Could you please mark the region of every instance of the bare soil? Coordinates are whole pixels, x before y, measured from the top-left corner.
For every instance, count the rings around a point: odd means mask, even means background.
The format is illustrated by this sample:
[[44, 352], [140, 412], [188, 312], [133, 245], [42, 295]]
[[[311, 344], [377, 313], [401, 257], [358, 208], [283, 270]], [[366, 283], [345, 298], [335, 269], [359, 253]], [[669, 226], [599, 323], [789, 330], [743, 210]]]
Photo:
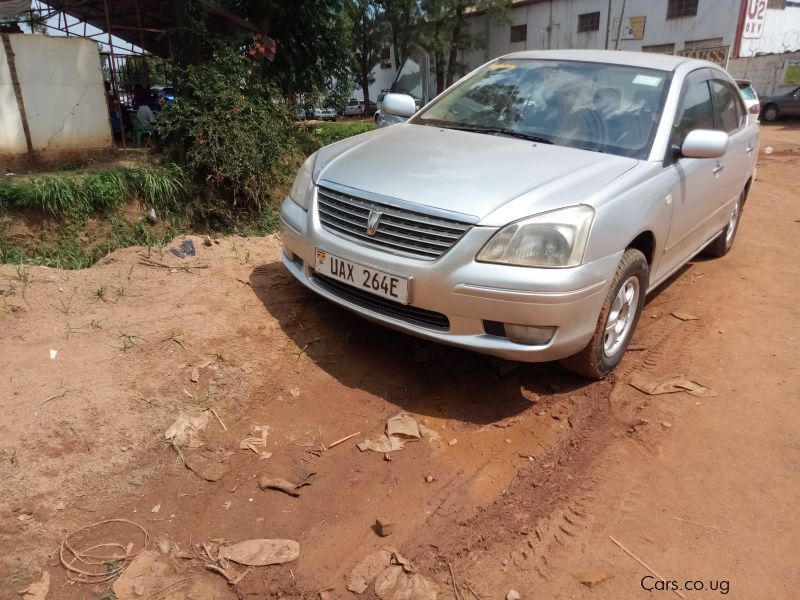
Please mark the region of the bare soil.
[[[582, 381], [554, 365], [519, 365], [425, 342], [368, 323], [307, 292], [281, 267], [278, 238], [223, 238], [209, 247], [193, 236], [197, 256], [184, 259], [136, 247], [114, 252], [89, 270], [0, 267], [0, 598], [10, 598], [46, 571], [51, 575], [50, 599], [100, 598], [113, 584], [70, 583], [57, 555], [65, 533], [107, 519], [127, 519], [147, 529], [155, 551], [168, 550], [150, 576], [141, 576], [143, 598], [311, 598], [328, 587], [332, 598], [347, 598], [344, 576], [370, 552], [391, 543], [439, 586], [439, 598], [504, 598], [512, 587], [524, 598], [692, 598], [794, 599], [798, 596], [800, 543], [800, 436], [800, 310], [798, 306], [800, 207], [800, 129], [786, 124], [763, 128], [757, 181], [750, 195], [734, 250], [722, 260], [695, 260], [649, 299], [631, 350], [614, 376], [603, 382]], [[254, 538], [290, 538], [300, 542], [300, 559], [284, 565], [254, 568], [234, 587], [206, 568], [203, 555], [181, 558], [195, 543]], [[206, 482], [185, 467], [163, 432], [185, 411], [209, 414], [203, 452], [228, 468], [220, 481]], [[414, 442], [390, 456], [357, 450], [356, 443], [382, 433], [387, 418], [405, 410], [441, 438]], [[715, 398], [681, 393], [649, 397], [628, 384], [635, 379], [656, 381], [679, 375], [715, 390]], [[138, 541], [133, 529], [117, 522], [78, 537], [80, 544]], [[297, 481], [314, 472], [298, 498], [256, 486], [261, 474]], [[266, 460], [238, 446], [259, 425], [269, 425]], [[651, 570], [680, 587], [654, 596], [641, 583]], [[395, 524], [391, 536], [379, 538], [373, 526], [379, 517]], [[319, 448], [356, 432], [356, 436], [323, 452]], [[698, 320], [679, 320], [674, 312], [694, 314]]]

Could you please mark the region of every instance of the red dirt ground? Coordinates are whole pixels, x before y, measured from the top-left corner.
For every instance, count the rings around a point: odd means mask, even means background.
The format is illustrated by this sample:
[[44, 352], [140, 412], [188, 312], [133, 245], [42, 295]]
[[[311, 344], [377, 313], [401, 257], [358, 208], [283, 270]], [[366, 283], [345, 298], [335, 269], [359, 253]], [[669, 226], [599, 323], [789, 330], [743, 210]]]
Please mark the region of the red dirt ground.
[[[329, 587], [333, 598], [348, 598], [344, 577], [366, 555], [388, 543], [400, 550], [439, 586], [439, 598], [455, 598], [451, 569], [463, 598], [503, 598], [512, 587], [524, 598], [659, 598], [641, 587], [648, 570], [612, 542], [611, 536], [663, 578], [676, 581], [684, 598], [795, 599], [798, 595], [800, 464], [800, 316], [796, 297], [800, 279], [799, 128], [780, 125], [763, 128], [758, 173], [733, 253], [717, 261], [697, 259], [649, 299], [631, 350], [612, 379], [588, 383], [553, 365], [518, 365], [424, 342], [368, 323], [306, 292], [280, 265], [278, 239], [225, 238], [208, 248], [196, 237], [197, 258], [185, 259], [136, 247], [114, 253], [89, 270], [73, 272], [0, 265], [0, 380], [3, 417], [0, 421], [0, 597], [11, 597], [47, 570], [52, 577], [49, 599], [99, 598], [112, 584], [71, 584], [59, 563], [58, 548], [65, 533], [108, 518], [125, 518], [140, 524], [168, 551], [159, 560], [165, 573], [142, 578], [144, 598], [310, 598]], [[234, 587], [203, 567], [207, 560], [178, 558], [192, 543], [286, 537], [300, 542], [301, 558], [287, 565], [256, 568]], [[185, 468], [162, 434], [182, 411], [215, 409], [227, 430], [211, 415], [203, 435], [206, 451], [226, 464], [229, 472], [218, 482], [206, 482]], [[403, 409], [441, 436], [441, 443], [413, 442], [386, 461], [381, 453], [359, 452], [354, 443], [381, 433], [386, 420]], [[680, 374], [717, 391], [717, 397], [647, 396], [628, 385], [633, 378], [657, 379]], [[259, 474], [295, 479], [316, 472], [298, 498], [256, 487]], [[238, 446], [255, 425], [269, 425], [268, 460]], [[112, 525], [80, 541], [136, 541], [131, 529]], [[393, 535], [380, 539], [372, 528], [377, 517], [394, 522]], [[357, 431], [360, 435], [317, 456], [313, 450]], [[681, 322], [671, 312], [689, 312], [699, 319]], [[704, 590], [686, 589], [686, 581], [703, 582]], [[156, 593], [176, 581], [174, 593]]]

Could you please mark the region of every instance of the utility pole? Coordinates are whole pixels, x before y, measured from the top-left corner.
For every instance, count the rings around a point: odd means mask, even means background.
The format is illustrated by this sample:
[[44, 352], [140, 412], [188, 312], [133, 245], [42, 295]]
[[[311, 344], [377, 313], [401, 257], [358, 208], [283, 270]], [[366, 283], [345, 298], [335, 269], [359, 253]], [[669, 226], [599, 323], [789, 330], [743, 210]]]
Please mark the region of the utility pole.
[[607, 21], [606, 33], [605, 42], [605, 49], [607, 50], [609, 49], [610, 37], [613, 19], [612, 18], [612, 0], [608, 0]]
[[623, 0], [622, 6], [620, 14], [619, 21], [617, 29], [615, 45], [615, 50], [619, 50], [619, 44], [621, 35], [621, 31], [626, 5], [626, 0]]

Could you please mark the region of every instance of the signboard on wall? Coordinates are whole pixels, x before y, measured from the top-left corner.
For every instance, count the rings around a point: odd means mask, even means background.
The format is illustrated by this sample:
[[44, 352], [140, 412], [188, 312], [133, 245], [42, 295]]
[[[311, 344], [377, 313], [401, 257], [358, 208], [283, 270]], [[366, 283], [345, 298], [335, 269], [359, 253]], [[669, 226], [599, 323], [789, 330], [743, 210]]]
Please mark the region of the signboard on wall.
[[614, 19], [612, 34], [616, 37], [616, 31], [620, 32], [619, 40], [642, 40], [644, 37], [646, 18], [645, 16], [640, 16], [636, 17], [626, 17], [622, 19], [622, 25], [621, 29], [619, 28], [620, 22], [619, 18]]
[[742, 32], [742, 39], [761, 39], [764, 29], [764, 23], [767, 7], [767, 0], [747, 0], [744, 25]]
[[677, 55], [698, 59], [707, 60], [715, 63], [725, 68], [729, 52], [729, 46], [715, 46], [717, 47], [697, 48], [679, 51], [678, 50]]

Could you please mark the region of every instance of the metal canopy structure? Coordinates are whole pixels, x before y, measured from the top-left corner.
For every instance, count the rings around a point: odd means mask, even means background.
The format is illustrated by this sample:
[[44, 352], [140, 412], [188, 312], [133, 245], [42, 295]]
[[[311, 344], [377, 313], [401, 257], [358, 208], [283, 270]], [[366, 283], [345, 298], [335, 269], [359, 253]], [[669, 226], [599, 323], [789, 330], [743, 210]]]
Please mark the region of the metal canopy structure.
[[[173, 55], [173, 33], [177, 27], [176, 2], [165, 2], [161, 0], [44, 0], [40, 5], [39, 13], [49, 29], [55, 29], [67, 35], [93, 38], [111, 45], [111, 49], [130, 54], [139, 54], [145, 52], [170, 60]], [[209, 0], [198, 0], [208, 17], [207, 21], [210, 30], [215, 33], [258, 32], [258, 26], [220, 7]], [[99, 38], [108, 35], [128, 43], [130, 47]], [[86, 29], [88, 25], [103, 33], [92, 33]], [[67, 16], [77, 19], [80, 23], [70, 24]]]

